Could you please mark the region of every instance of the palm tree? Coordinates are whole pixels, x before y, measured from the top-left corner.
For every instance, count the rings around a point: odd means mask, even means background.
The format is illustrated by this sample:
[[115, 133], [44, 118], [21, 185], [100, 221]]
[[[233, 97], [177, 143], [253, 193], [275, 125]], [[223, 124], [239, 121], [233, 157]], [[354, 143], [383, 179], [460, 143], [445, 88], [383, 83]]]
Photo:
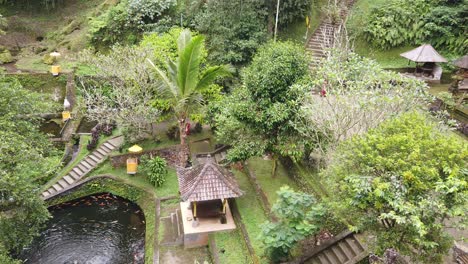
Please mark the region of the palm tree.
[[161, 81], [162, 90], [168, 92], [171, 99], [172, 109], [178, 121], [180, 136], [180, 141], [181, 145], [185, 145], [186, 132], [185, 128], [188, 117], [194, 108], [200, 107], [203, 101], [200, 91], [211, 85], [218, 77], [231, 75], [232, 71], [228, 65], [216, 66], [209, 67], [200, 74], [200, 65], [202, 57], [201, 53], [204, 39], [202, 36], [196, 36], [192, 38], [190, 30], [187, 29], [182, 31], [178, 39], [178, 57], [175, 63], [168, 59], [167, 67], [168, 71], [167, 73], [156, 66], [152, 61], [148, 59], [149, 63], [154, 67]]

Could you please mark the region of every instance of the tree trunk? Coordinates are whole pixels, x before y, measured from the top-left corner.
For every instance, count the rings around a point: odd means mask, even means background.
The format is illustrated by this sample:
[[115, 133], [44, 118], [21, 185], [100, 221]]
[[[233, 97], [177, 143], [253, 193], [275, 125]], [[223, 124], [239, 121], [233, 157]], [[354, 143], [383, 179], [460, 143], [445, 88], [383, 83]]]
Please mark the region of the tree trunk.
[[278, 158], [274, 153], [272, 156], [273, 165], [272, 163], [272, 173], [271, 171], [272, 178], [275, 178], [276, 176], [276, 170], [277, 166]]
[[185, 145], [186, 143], [186, 132], [185, 128], [186, 124], [186, 119], [184, 118], [180, 119], [179, 120], [179, 129], [180, 143], [181, 145]]
[[186, 142], [186, 138], [187, 136], [185, 127], [186, 125], [186, 118], [180, 118], [179, 120], [178, 118], [179, 125], [180, 143], [181, 147], [179, 155], [179, 165], [183, 167], [187, 166], [187, 162], [189, 157], [189, 149]]
[[272, 35], [274, 31], [275, 15], [275, 3], [277, 2], [270, 0], [268, 0], [264, 3], [266, 3], [268, 9], [267, 22], [267, 27], [268, 33]]

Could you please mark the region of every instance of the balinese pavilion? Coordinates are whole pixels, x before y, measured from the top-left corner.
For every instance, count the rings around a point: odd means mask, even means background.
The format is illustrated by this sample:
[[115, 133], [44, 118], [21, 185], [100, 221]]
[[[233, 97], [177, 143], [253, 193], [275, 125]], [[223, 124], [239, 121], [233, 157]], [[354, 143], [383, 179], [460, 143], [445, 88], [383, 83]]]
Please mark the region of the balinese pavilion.
[[456, 85], [457, 89], [457, 91], [461, 93], [465, 93], [468, 92], [468, 55], [466, 55], [462, 57], [456, 60], [455, 60], [453, 64], [459, 68], [457, 75], [458, 76]]
[[412, 50], [405, 52], [399, 55], [405, 58], [416, 63], [415, 73], [411, 76], [430, 82], [439, 82], [442, 74], [442, 68], [436, 63], [443, 63], [448, 61], [443, 57], [429, 44], [424, 44]]
[[215, 162], [209, 155], [204, 163], [195, 165], [187, 168], [180, 168], [177, 170], [179, 186], [179, 190], [182, 202], [180, 204], [184, 233], [184, 244], [186, 248], [207, 245], [209, 233], [231, 230], [236, 228], [229, 205], [228, 199], [239, 197], [243, 194], [238, 185], [232, 173]]

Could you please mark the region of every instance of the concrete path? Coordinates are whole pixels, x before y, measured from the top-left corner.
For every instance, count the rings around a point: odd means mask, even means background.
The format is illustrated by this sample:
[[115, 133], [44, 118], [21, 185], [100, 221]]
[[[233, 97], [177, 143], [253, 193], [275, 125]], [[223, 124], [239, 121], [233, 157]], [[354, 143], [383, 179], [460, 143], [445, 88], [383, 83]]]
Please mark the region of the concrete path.
[[95, 150], [90, 154], [85, 157], [76, 165], [64, 176], [60, 179], [48, 189], [41, 194], [42, 199], [46, 199], [51, 196], [63, 190], [68, 188], [72, 185], [79, 181], [91, 171], [95, 168], [101, 163], [106, 160], [108, 156], [111, 152], [119, 147], [123, 142], [123, 136], [119, 136], [108, 140], [102, 144]]

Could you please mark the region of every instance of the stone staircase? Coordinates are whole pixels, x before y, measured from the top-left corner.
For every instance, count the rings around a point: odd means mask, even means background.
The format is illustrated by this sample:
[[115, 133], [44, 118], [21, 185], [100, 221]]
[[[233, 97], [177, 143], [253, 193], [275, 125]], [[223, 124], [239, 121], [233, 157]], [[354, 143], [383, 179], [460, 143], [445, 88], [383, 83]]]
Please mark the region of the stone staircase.
[[179, 209], [176, 209], [176, 211], [165, 217], [161, 217], [161, 222], [164, 226], [164, 233], [163, 238], [160, 245], [171, 246], [183, 245], [183, 238], [184, 236], [182, 218], [181, 213]]
[[366, 248], [358, 239], [355, 233], [345, 231], [335, 237], [325, 241], [321, 244], [297, 259], [288, 263], [289, 264], [300, 264], [304, 263], [309, 264], [353, 264], [357, 263], [363, 259], [368, 255]]
[[341, 23], [337, 23], [333, 24], [329, 19], [326, 19], [321, 22], [316, 30], [309, 39], [306, 45], [306, 49], [311, 55], [311, 60], [309, 64], [309, 68], [312, 69], [321, 59], [326, 57], [326, 49], [333, 47], [334, 43], [335, 33], [342, 25], [346, 18], [349, 10], [352, 6], [356, 0], [342, 0], [345, 1], [344, 8], [340, 11]]
[[46, 199], [62, 191], [67, 189], [72, 186], [79, 181], [99, 164], [106, 160], [108, 156], [111, 152], [119, 147], [123, 142], [123, 136], [119, 136], [108, 140], [100, 145], [99, 147], [90, 154], [85, 157], [76, 165], [64, 176], [49, 188], [41, 194], [42, 199]]

